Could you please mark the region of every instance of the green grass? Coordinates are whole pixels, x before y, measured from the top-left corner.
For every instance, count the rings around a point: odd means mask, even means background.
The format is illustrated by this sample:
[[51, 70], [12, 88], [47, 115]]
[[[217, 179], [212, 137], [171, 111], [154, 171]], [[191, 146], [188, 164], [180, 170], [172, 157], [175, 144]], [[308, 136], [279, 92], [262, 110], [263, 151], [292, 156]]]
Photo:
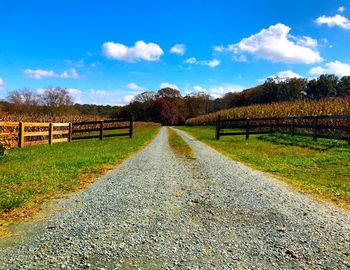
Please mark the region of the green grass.
[[142, 148], [146, 143], [150, 142], [153, 137], [159, 129], [158, 127], [145, 127], [135, 129], [134, 136], [131, 140], [127, 137], [123, 137], [105, 138], [101, 141], [97, 139], [74, 141], [71, 143], [62, 143], [58, 144], [33, 146], [20, 149], [12, 149], [8, 151], [8, 155], [0, 157], [0, 216], [12, 209], [29, 205], [40, 205], [44, 200], [57, 195], [61, 195], [78, 189], [82, 187], [87, 183], [92, 182], [96, 176], [104, 173], [126, 158], [132, 153]]
[[168, 129], [168, 137], [169, 143], [173, 151], [177, 156], [182, 157], [191, 158], [195, 158], [194, 152], [192, 150], [189, 146], [183, 139], [183, 138], [176, 133], [173, 129], [169, 128]]
[[293, 137], [289, 135], [281, 134], [257, 135], [251, 136], [250, 140], [246, 141], [244, 136], [233, 136], [221, 137], [220, 141], [216, 141], [214, 137], [215, 131], [215, 127], [181, 127], [181, 129], [214, 148], [232, 159], [243, 162], [252, 167], [262, 171], [267, 172], [290, 184], [298, 190], [315, 196], [321, 199], [335, 202], [344, 207], [350, 210], [350, 149], [344, 141], [320, 139], [316, 142], [312, 141], [312, 138], [297, 136]]

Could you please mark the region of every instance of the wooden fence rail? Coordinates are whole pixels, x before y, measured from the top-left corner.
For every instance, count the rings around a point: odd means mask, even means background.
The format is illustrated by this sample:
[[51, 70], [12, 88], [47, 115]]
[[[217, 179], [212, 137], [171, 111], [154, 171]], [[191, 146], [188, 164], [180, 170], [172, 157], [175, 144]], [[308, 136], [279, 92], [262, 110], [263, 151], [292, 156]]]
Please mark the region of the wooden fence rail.
[[[111, 120], [106, 120], [86, 122], [60, 123], [44, 123], [22, 122], [0, 122], [0, 138], [9, 138], [17, 140], [18, 144], [18, 147], [21, 147], [38, 144], [52, 144], [62, 142], [70, 142], [73, 140], [97, 138], [101, 140], [105, 137], [126, 136], [132, 139], [133, 133], [133, 115], [129, 119]], [[122, 133], [114, 133], [108, 132], [116, 130], [126, 130]], [[120, 123], [126, 123], [123, 125]], [[107, 135], [105, 131], [108, 131]]]
[[[255, 134], [267, 134], [276, 132], [287, 133], [293, 135], [308, 136], [313, 138], [315, 141], [319, 138], [335, 139], [348, 141], [348, 145], [350, 145], [350, 115], [325, 115], [321, 116], [305, 116], [283, 117], [255, 118], [248, 118], [222, 119], [219, 115], [216, 122], [216, 132], [215, 136], [218, 141], [221, 136], [245, 135], [246, 139], [248, 140], [250, 135]], [[229, 129], [229, 132], [225, 132], [225, 129]], [[240, 131], [231, 132], [235, 129]]]

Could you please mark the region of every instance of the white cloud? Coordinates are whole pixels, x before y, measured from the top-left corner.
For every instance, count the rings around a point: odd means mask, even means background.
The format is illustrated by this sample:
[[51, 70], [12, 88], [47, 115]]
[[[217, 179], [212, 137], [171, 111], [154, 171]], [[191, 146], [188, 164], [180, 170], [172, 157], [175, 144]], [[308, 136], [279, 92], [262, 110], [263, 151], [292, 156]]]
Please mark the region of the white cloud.
[[4, 88], [4, 83], [5, 85], [4, 79], [0, 77], [0, 90], [3, 90]]
[[90, 95], [96, 98], [105, 97], [105, 96], [109, 96], [109, 93], [108, 92], [104, 90], [100, 90], [90, 89]]
[[301, 78], [301, 76], [300, 75], [296, 73], [291, 70], [288, 70], [284, 71], [278, 72], [277, 77], [283, 80], [293, 78]]
[[248, 60], [246, 56], [242, 54], [243, 55], [238, 56], [234, 55], [233, 58], [234, 61], [239, 62], [247, 62]]
[[204, 87], [197, 85], [193, 87], [194, 90], [200, 92], [206, 92], [207, 91]]
[[338, 9], [338, 11], [343, 13], [346, 9], [344, 6], [340, 6]]
[[316, 23], [319, 25], [326, 24], [331, 28], [335, 26], [337, 26], [344, 29], [350, 29], [350, 23], [349, 19], [341, 15], [338, 14], [332, 17], [322, 16], [316, 19]]
[[65, 90], [69, 91], [68, 92], [73, 98], [74, 103], [80, 103], [81, 105], [82, 101], [81, 99], [82, 97], [82, 91], [78, 89], [73, 88], [69, 88]]
[[168, 82], [164, 82], [160, 84], [160, 89], [167, 88], [171, 88], [179, 90], [179, 88], [176, 84], [166, 83]]
[[208, 66], [214, 68], [220, 65], [220, 61], [216, 59], [211, 60], [207, 61], [199, 61], [194, 57], [192, 57], [187, 59], [186, 58], [185, 63], [190, 64], [195, 64]]
[[71, 69], [67, 71], [65, 71], [60, 75], [58, 76], [61, 78], [71, 78], [75, 79], [79, 78], [79, 74], [77, 72], [74, 68]]
[[158, 61], [164, 53], [160, 46], [154, 43], [146, 43], [143, 41], [137, 41], [133, 47], [128, 47], [123, 44], [111, 42], [107, 42], [102, 45], [102, 51], [105, 56], [109, 58], [129, 62], [134, 62], [143, 60], [146, 61]]
[[190, 64], [194, 64], [198, 63], [197, 59], [195, 57], [191, 57], [187, 59], [186, 58], [185, 63]]
[[307, 36], [297, 37], [290, 35], [289, 36], [290, 38], [295, 40], [297, 45], [305, 47], [314, 48], [316, 48], [318, 46], [318, 42], [317, 40]]
[[200, 92], [204, 92], [208, 94], [212, 97], [215, 98], [219, 98], [229, 92], [239, 92], [245, 89], [243, 88], [245, 87], [238, 85], [219, 86], [212, 87], [210, 88], [206, 88], [199, 85], [195, 85], [193, 88], [195, 91]]
[[225, 51], [225, 47], [222, 45], [217, 45], [219, 46], [215, 46], [213, 47], [214, 51], [218, 52], [222, 52]]
[[[296, 73], [291, 70], [284, 70], [286, 71], [281, 71], [276, 74], [278, 75], [272, 75], [267, 78], [275, 79], [273, 80], [276, 82], [282, 82], [287, 80], [288, 79], [295, 78], [299, 78], [303, 77]], [[260, 83], [263, 83], [267, 80], [265, 79], [258, 79], [256, 80]]]
[[70, 78], [75, 79], [79, 78], [79, 74], [77, 72], [74, 68], [71, 68], [71, 69], [64, 71], [60, 74], [56, 73], [52, 70], [46, 70], [38, 69], [34, 70], [32, 69], [28, 69], [24, 70], [24, 74], [28, 76], [27, 77], [34, 79], [40, 80], [41, 79], [44, 77], [49, 77], [66, 78]]
[[212, 68], [214, 68], [220, 65], [220, 61], [216, 59], [212, 59], [214, 60], [206, 61], [201, 61], [202, 66], [203, 65], [206, 65]]
[[135, 83], [130, 83], [126, 85], [128, 86], [127, 87], [132, 90], [141, 91], [145, 89], [144, 87], [140, 86]]
[[319, 52], [309, 46], [302, 45], [300, 44], [314, 39], [308, 37], [304, 37], [295, 41], [295, 37], [289, 35], [291, 28], [281, 23], [279, 23], [271, 26], [267, 29], [263, 29], [258, 33], [243, 39], [238, 43], [229, 45], [227, 49], [235, 53], [249, 53], [257, 57], [275, 62], [298, 63], [310, 64], [320, 62], [323, 60], [320, 55]]
[[215, 98], [219, 98], [223, 96], [227, 93], [232, 92], [239, 92], [244, 90], [244, 87], [237, 85], [230, 85], [225, 87], [221, 86], [209, 88], [207, 92], [208, 92], [208, 94]]
[[177, 44], [173, 46], [170, 50], [171, 53], [180, 54], [178, 55], [183, 55], [185, 54], [185, 50], [186, 48], [184, 44]]
[[341, 76], [349, 76], [350, 74], [350, 65], [348, 64], [343, 63], [339, 61], [334, 61], [326, 64], [322, 67], [323, 66], [318, 66], [311, 69], [310, 72], [311, 75], [332, 74], [333, 74]]
[[124, 95], [123, 101], [127, 104], [131, 102], [134, 97], [133, 95], [126, 95], [125, 97]]

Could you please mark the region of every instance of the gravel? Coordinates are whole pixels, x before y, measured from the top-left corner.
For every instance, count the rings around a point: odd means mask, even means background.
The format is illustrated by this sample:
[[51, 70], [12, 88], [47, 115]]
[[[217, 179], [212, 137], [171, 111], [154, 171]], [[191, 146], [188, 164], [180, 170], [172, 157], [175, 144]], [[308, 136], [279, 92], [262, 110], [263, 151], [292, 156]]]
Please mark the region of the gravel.
[[293, 191], [286, 185], [225, 157], [214, 150], [190, 137], [181, 131], [177, 131], [188, 143], [196, 153], [196, 159], [176, 158], [168, 146], [166, 129], [162, 128], [155, 140], [143, 151], [126, 161], [115, 170], [102, 177], [87, 189], [57, 203], [46, 221], [25, 224], [13, 229], [21, 232], [20, 236], [2, 239], [0, 243], [0, 269], [350, 269], [350, 214], [336, 207], [318, 202], [306, 196]]

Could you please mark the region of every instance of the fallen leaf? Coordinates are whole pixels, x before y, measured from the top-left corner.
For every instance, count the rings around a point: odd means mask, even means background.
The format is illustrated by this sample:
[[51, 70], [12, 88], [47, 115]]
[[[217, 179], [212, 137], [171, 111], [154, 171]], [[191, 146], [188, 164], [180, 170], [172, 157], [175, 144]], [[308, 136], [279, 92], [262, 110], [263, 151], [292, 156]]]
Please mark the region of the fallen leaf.
[[296, 252], [294, 250], [288, 249], [286, 252], [286, 254], [290, 255], [292, 258], [297, 258], [298, 256]]

